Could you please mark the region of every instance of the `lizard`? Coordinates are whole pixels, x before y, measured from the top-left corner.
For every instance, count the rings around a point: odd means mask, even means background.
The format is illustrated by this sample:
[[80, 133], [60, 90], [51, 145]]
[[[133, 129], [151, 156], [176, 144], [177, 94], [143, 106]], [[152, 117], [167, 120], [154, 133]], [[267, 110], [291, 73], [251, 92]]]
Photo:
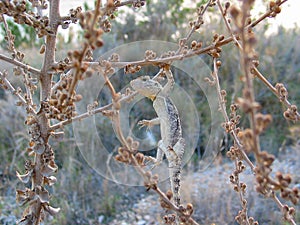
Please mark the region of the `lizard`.
[[157, 81], [147, 76], [142, 76], [135, 79], [130, 82], [131, 87], [140, 94], [151, 99], [153, 102], [153, 106], [158, 117], [151, 120], [143, 120], [138, 122], [139, 125], [146, 126], [159, 125], [160, 123], [161, 139], [157, 145], [157, 151], [156, 158], [150, 157], [151, 160], [155, 163], [154, 166], [155, 166], [161, 163], [165, 154], [168, 161], [169, 167], [171, 190], [173, 194], [173, 202], [178, 208], [180, 205], [180, 176], [182, 168], [182, 160], [184, 152], [184, 140], [182, 136], [182, 129], [178, 111], [176, 107], [170, 98], [169, 95], [174, 86], [175, 82], [171, 71], [169, 67], [163, 71], [167, 78], [167, 83], [163, 86]]

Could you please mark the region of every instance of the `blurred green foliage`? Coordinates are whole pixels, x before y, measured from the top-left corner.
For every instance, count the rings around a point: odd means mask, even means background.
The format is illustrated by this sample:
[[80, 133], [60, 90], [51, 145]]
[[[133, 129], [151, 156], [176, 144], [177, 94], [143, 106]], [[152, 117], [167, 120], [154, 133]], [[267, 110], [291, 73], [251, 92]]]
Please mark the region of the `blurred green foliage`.
[[[22, 47], [23, 48], [32, 48], [32, 47], [41, 45], [42, 42], [43, 44], [43, 40], [38, 38], [37, 36], [34, 28], [30, 26], [24, 24], [20, 25], [21, 24], [17, 24], [10, 18], [6, 19], [9, 30], [10, 29], [15, 38], [15, 42], [14, 43], [16, 48]], [[3, 23], [1, 23], [0, 26], [0, 35], [4, 37], [7, 35]], [[1, 38], [0, 43], [1, 48], [6, 49], [7, 47], [7, 43], [6, 38]], [[26, 6], [27, 10], [31, 10], [31, 4], [27, 3]]]
[[[30, 48], [34, 46], [38, 46], [42, 41], [37, 38], [36, 35], [34, 28], [30, 27], [26, 25], [20, 25], [16, 24], [11, 20], [7, 20], [7, 22], [8, 26], [12, 33], [15, 37], [15, 47], [18, 48], [20, 47], [25, 48]], [[1, 22], [0, 29], [0, 34], [4, 36], [6, 36], [4, 26]], [[0, 43], [1, 47], [5, 49], [6, 47], [7, 49], [7, 43], [5, 39], [2, 39]]]

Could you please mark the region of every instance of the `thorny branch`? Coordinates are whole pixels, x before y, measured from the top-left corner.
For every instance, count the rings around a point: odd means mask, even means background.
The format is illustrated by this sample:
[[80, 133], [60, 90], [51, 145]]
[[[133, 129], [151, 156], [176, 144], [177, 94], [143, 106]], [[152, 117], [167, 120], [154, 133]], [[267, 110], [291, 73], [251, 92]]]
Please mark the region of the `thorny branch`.
[[[300, 120], [300, 116], [299, 112], [294, 110], [289, 110], [296, 107], [290, 103], [287, 98], [287, 92], [283, 84], [278, 84], [274, 87], [261, 73], [258, 69], [257, 67], [260, 63], [256, 60], [253, 60], [251, 68], [251, 72], [254, 76], [259, 78], [263, 83], [265, 85], [270, 89], [287, 108], [288, 109], [284, 115], [286, 119], [288, 119], [296, 121]], [[241, 53], [242, 51], [242, 46], [238, 40], [239, 37], [235, 33], [231, 27], [230, 23], [228, 22], [230, 21], [226, 16], [228, 10], [230, 6], [229, 2], [228, 1], [225, 5], [225, 11], [223, 8], [219, 0], [217, 0], [217, 4], [222, 16], [224, 22], [229, 33], [230, 33], [233, 40]], [[274, 5], [270, 3], [270, 6], [267, 12], [265, 13], [256, 20], [248, 25], [247, 25], [245, 29], [250, 29], [254, 27], [260, 22], [264, 19], [272, 15], [274, 18], [276, 15], [275, 11], [276, 12], [278, 13], [278, 7], [288, 0], [283, 0], [285, 1], [279, 1], [274, 8]], [[291, 112], [293, 113], [288, 113]]]
[[212, 7], [214, 4], [215, 0], [209, 0], [206, 4], [205, 6], [201, 6], [197, 11], [197, 18], [195, 21], [191, 21], [190, 24], [190, 29], [188, 32], [188, 33], [185, 38], [181, 39], [180, 38], [179, 44], [179, 48], [176, 52], [175, 55], [181, 53], [182, 51], [194, 32], [197, 30], [199, 30], [202, 24], [204, 23], [203, 16], [209, 7]]
[[246, 223], [244, 224], [250, 225], [255, 224], [252, 217], [249, 218], [247, 214], [247, 202], [245, 198], [245, 194], [246, 186], [243, 182], [241, 182], [238, 175], [246, 169], [241, 160], [245, 160], [250, 167], [253, 172], [255, 167], [251, 161], [248, 157], [245, 151], [244, 147], [238, 137], [239, 128], [237, 126], [239, 122], [239, 116], [235, 114], [237, 108], [236, 104], [231, 105], [231, 114], [232, 118], [230, 120], [227, 114], [226, 107], [226, 90], [221, 90], [218, 75], [218, 69], [221, 65], [221, 61], [217, 61], [216, 57], [213, 60], [213, 70], [212, 75], [213, 79], [212, 81], [208, 78], [206, 79], [210, 85], [216, 86], [217, 91], [220, 110], [225, 120], [224, 124], [222, 125], [225, 130], [233, 137], [234, 141], [234, 146], [231, 147], [230, 151], [227, 152], [227, 156], [233, 160], [235, 165], [235, 170], [230, 176], [230, 182], [234, 185], [234, 189], [239, 195], [240, 200], [242, 207], [242, 211], [239, 211], [239, 215], [235, 219], [241, 224]]
[[[218, 76], [218, 69], [221, 65], [221, 61], [217, 61], [216, 57], [215, 59], [214, 57], [214, 68], [212, 74], [213, 79], [211, 82], [208, 78], [206, 81], [208, 81], [210, 85], [215, 85], [217, 90], [219, 105], [219, 109], [221, 112], [225, 120], [224, 124], [222, 125], [226, 131], [227, 132], [232, 136], [239, 150], [242, 157], [247, 163], [250, 167], [253, 172], [255, 167], [251, 161], [248, 157], [242, 144], [238, 137], [237, 131], [238, 132], [239, 130], [236, 125], [239, 121], [239, 117], [230, 119], [227, 113], [226, 108], [226, 101], [225, 99], [226, 95], [226, 91], [221, 89]], [[231, 108], [236, 108], [237, 106], [232, 104]]]
[[[250, 9], [254, 1], [248, 2], [243, 2], [240, 9], [235, 6], [231, 7], [229, 3], [225, 3], [225, 11], [222, 7], [219, 0], [216, 1], [227, 28], [235, 42], [241, 53], [241, 63], [245, 76], [245, 87], [243, 91], [243, 98], [238, 98], [237, 103], [245, 112], [249, 114], [250, 128], [243, 131], [236, 129], [237, 121], [233, 120], [233, 124], [228, 124], [225, 128], [228, 132], [235, 129], [241, 141], [235, 142], [240, 152], [245, 152], [238, 143], [244, 144], [249, 151], [253, 151], [255, 155], [257, 165], [254, 169], [257, 182], [257, 191], [262, 194], [273, 199], [281, 209], [283, 213], [283, 218], [290, 223], [295, 224], [293, 217], [294, 213], [294, 209], [287, 206], [283, 206], [275, 193], [276, 190], [281, 190], [281, 196], [289, 200], [295, 204], [299, 200], [298, 191], [296, 191], [296, 195], [291, 194], [291, 190], [287, 187], [290, 182], [290, 177], [277, 172], [277, 181], [268, 176], [271, 172], [270, 167], [274, 159], [274, 156], [260, 150], [260, 146], [259, 135], [271, 121], [271, 116], [258, 113], [259, 105], [255, 100], [253, 85], [252, 76], [258, 76], [263, 82], [289, 109], [283, 115], [288, 119], [297, 121], [299, 118], [296, 106], [292, 106], [287, 100], [287, 92], [282, 84], [277, 84], [275, 88], [271, 85], [257, 69], [258, 62], [256, 54], [253, 49], [255, 42], [255, 37], [251, 29], [244, 29], [252, 26], [247, 26], [249, 19]], [[227, 155], [236, 161], [236, 170], [230, 177], [231, 183], [235, 184], [235, 190], [239, 193], [243, 208], [236, 219], [239, 223], [249, 223], [246, 206], [247, 202], [242, 195], [245, 191], [247, 185], [240, 185], [238, 175], [242, 170], [238, 170], [237, 163], [238, 157], [233, 146]], [[279, 6], [284, 2], [278, 1], [276, 3], [271, 0], [268, 15], [276, 16], [280, 11]], [[237, 30], [234, 32], [230, 25], [226, 16], [228, 8], [229, 9]], [[227, 92], [222, 92], [217, 86], [221, 105]], [[217, 62], [214, 58], [214, 77], [217, 76]], [[228, 117], [226, 114], [226, 108], [221, 107], [225, 120], [228, 121]], [[288, 180], [284, 187], [281, 186], [281, 179]], [[231, 106], [231, 112], [236, 111], [236, 106]], [[237, 40], [236, 35], [241, 39], [241, 43]], [[219, 62], [218, 67], [222, 64]], [[218, 81], [216, 78], [214, 81]], [[244, 186], [242, 190], [240, 188]], [[289, 197], [286, 195], [292, 195]]]
[[40, 70], [37, 69], [21, 62], [13, 58], [8, 57], [2, 54], [0, 54], [0, 60], [2, 60], [7, 62], [11, 64], [22, 68], [23, 69], [24, 69], [36, 75], [41, 75], [41, 74]]

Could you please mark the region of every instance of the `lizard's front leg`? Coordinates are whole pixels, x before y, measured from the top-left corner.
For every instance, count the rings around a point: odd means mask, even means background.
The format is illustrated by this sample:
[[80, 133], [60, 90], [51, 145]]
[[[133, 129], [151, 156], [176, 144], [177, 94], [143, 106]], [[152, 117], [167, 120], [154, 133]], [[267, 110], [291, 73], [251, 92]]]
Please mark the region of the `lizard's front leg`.
[[174, 87], [175, 82], [174, 79], [173, 75], [170, 69], [166, 70], [165, 69], [164, 74], [165, 74], [167, 78], [167, 82], [165, 86], [163, 87], [162, 92], [165, 96], [168, 96], [171, 91]]
[[138, 125], [140, 125], [140, 128], [145, 127], [143, 126], [151, 127], [155, 125], [159, 125], [160, 124], [160, 120], [157, 116], [157, 118], [155, 118], [151, 120], [142, 120], [138, 122]]
[[[147, 156], [147, 158], [146, 159], [153, 162], [155, 164], [151, 167], [151, 171], [153, 169], [161, 163], [164, 155], [165, 153], [165, 147], [162, 140], [161, 139], [158, 143], [156, 158], [155, 158], [151, 156]], [[141, 128], [145, 126], [150, 127], [155, 125], [159, 125], [160, 124], [160, 120], [158, 117], [151, 120], [142, 120], [137, 123], [142, 126], [139, 128]]]

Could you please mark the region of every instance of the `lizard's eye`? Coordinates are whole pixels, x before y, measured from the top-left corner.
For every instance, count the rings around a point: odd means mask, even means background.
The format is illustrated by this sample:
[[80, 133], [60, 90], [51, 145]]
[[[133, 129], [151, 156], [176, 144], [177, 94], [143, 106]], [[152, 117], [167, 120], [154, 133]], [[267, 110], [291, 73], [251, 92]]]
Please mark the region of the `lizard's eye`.
[[142, 77], [142, 81], [147, 81], [148, 79], [146, 77]]

